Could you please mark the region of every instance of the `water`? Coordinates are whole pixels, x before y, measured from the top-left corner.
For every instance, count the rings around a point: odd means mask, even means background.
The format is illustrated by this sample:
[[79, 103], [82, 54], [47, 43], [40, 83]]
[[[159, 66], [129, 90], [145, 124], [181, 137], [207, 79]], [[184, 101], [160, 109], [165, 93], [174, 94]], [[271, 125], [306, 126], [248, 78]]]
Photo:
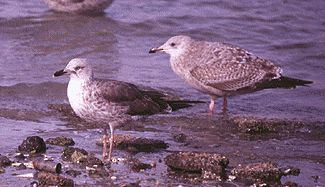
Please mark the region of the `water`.
[[[284, 177], [281, 182], [291, 181], [303, 186], [325, 186], [324, 147], [325, 77], [325, 45], [325, 2], [320, 0], [308, 1], [236, 1], [232, 0], [220, 1], [148, 1], [115, 1], [105, 12], [103, 16], [83, 16], [53, 13], [41, 0], [0, 1], [0, 126], [1, 154], [5, 155], [16, 151], [18, 146], [26, 136], [39, 135], [45, 139], [60, 135], [64, 135], [75, 139], [77, 146], [100, 156], [101, 148], [93, 146], [96, 139], [102, 135], [100, 129], [87, 129], [69, 125], [63, 120], [60, 114], [47, 108], [47, 104], [56, 104], [67, 103], [66, 90], [68, 77], [52, 78], [53, 72], [63, 69], [70, 60], [77, 57], [87, 58], [92, 61], [96, 77], [116, 79], [146, 86], [174, 93], [185, 99], [209, 101], [209, 97], [191, 88], [173, 73], [169, 64], [169, 56], [165, 54], [147, 54], [150, 48], [159, 46], [172, 36], [181, 34], [190, 36], [198, 40], [219, 41], [242, 47], [262, 58], [268, 59], [283, 68], [285, 76], [314, 81], [311, 86], [288, 90], [281, 89], [267, 90], [251, 94], [236, 96], [228, 99], [229, 116], [250, 116], [307, 121], [319, 124], [312, 128], [299, 129], [293, 134], [277, 135], [272, 138], [250, 140], [242, 136], [235, 127], [223, 125], [217, 122], [222, 117], [217, 114], [211, 120], [206, 114], [208, 103], [196, 105], [192, 108], [181, 110], [169, 115], [155, 115], [143, 124], [146, 130], [116, 131], [120, 134], [129, 134], [139, 137], [159, 138], [169, 143], [170, 147], [161, 153], [139, 153], [137, 157], [144, 157], [147, 162], [161, 160], [172, 151], [213, 151], [226, 155], [229, 159], [232, 167], [242, 164], [271, 160], [279, 164], [295, 166], [301, 169], [301, 174], [297, 177]], [[118, 180], [114, 184], [122, 184], [152, 177], [163, 184], [190, 185], [167, 177], [166, 167], [162, 162], [156, 169], [147, 171], [143, 174], [130, 171], [123, 165], [113, 165], [117, 170]], [[5, 174], [0, 175], [2, 179], [1, 186], [20, 186], [31, 183], [31, 179], [17, 180], [7, 169]], [[172, 132], [184, 133], [192, 138], [193, 146], [183, 146], [172, 139]], [[75, 184], [81, 184], [86, 181], [91, 184], [102, 180], [83, 177], [74, 178]], [[221, 98], [216, 103], [216, 114], [221, 112]], [[48, 152], [59, 154], [59, 148], [54, 148]], [[124, 151], [116, 151], [114, 156], [123, 156]], [[317, 182], [311, 177], [317, 175], [321, 177]]]

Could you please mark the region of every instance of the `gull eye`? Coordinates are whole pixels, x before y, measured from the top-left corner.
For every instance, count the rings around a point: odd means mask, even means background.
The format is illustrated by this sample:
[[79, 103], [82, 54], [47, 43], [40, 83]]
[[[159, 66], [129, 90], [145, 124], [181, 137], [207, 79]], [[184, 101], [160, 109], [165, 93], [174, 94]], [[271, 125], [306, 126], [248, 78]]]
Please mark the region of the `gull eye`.
[[83, 69], [85, 67], [79, 66], [78, 66], [74, 68], [76, 72], [77, 71]]
[[175, 43], [171, 43], [170, 46], [174, 47], [176, 44]]

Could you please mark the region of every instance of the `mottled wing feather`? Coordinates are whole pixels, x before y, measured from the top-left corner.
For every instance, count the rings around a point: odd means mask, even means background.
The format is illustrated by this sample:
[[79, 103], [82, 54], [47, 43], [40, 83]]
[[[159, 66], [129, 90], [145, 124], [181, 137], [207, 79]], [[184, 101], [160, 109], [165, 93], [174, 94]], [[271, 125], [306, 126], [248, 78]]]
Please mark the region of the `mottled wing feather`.
[[192, 76], [199, 81], [204, 84], [221, 90], [228, 91], [234, 91], [241, 88], [245, 87], [250, 86], [259, 81], [265, 76], [265, 72], [254, 68], [250, 68], [243, 64], [231, 64], [227, 65], [219, 64], [218, 67], [216, 63], [213, 66], [209, 65], [199, 66], [195, 67], [191, 72]]
[[252, 86], [266, 78], [277, 78], [277, 69], [281, 70], [280, 68], [276, 68], [271, 62], [263, 59], [258, 58], [247, 51], [231, 45], [222, 43], [209, 43], [214, 49], [211, 54], [207, 61], [201, 60], [205, 64], [200, 64], [192, 69], [190, 73], [196, 79], [205, 85], [209, 86], [225, 91], [235, 91], [242, 88]]
[[99, 80], [99, 78], [96, 85], [106, 89], [101, 89], [101, 93], [97, 93], [104, 98], [107, 102], [113, 102], [121, 106], [129, 107], [126, 113], [131, 115], [135, 115], [154, 114], [159, 112], [160, 108], [158, 104], [156, 103], [150, 98], [142, 94], [138, 87], [132, 84], [124, 82], [112, 80]]
[[132, 101], [136, 99], [140, 99], [143, 97], [141, 93], [135, 85], [119, 81], [111, 80], [103, 80], [97, 79], [96, 86], [97, 87], [101, 87], [102, 89], [98, 90], [98, 94], [106, 100], [112, 102]]

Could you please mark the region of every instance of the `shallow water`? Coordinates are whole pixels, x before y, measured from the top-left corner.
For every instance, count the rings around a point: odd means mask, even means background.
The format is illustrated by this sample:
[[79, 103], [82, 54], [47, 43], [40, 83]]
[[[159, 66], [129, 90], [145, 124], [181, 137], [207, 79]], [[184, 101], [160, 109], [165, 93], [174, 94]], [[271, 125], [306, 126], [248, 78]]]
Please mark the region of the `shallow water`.
[[[77, 57], [87, 58], [92, 61], [96, 77], [116, 79], [155, 88], [179, 95], [183, 99], [209, 101], [209, 97], [191, 88], [171, 71], [168, 54], [147, 54], [150, 48], [159, 46], [172, 36], [181, 34], [188, 35], [198, 40], [219, 41], [229, 43], [247, 49], [261, 58], [269, 59], [282, 68], [285, 76], [314, 81], [311, 86], [288, 90], [282, 89], [265, 90], [251, 94], [236, 96], [228, 99], [228, 116], [249, 116], [308, 121], [318, 125], [299, 129], [294, 133], [277, 134], [271, 137], [255, 138], [244, 136], [234, 126], [223, 126], [221, 115], [221, 98], [216, 101], [216, 114], [212, 120], [206, 113], [209, 103], [200, 104], [169, 114], [154, 115], [143, 122], [143, 128], [135, 128], [127, 131], [122, 129], [117, 131], [118, 134], [129, 134], [139, 137], [157, 138], [165, 141], [170, 145], [166, 151], [155, 153], [140, 153], [135, 156], [143, 159], [148, 163], [162, 159], [172, 151], [216, 152], [229, 157], [231, 167], [243, 164], [270, 160], [281, 165], [290, 165], [301, 169], [301, 174], [297, 176], [283, 177], [281, 182], [291, 181], [303, 186], [325, 186], [324, 114], [325, 110], [325, 60], [325, 1], [308, 1], [202, 1], [115, 1], [102, 16], [83, 16], [54, 13], [41, 1], [26, 1], [14, 0], [0, 2], [0, 139], [2, 143], [0, 153], [4, 155], [15, 152], [19, 144], [28, 136], [38, 135], [45, 139], [61, 135], [71, 137], [77, 142], [76, 146], [95, 153], [100, 158], [101, 148], [93, 145], [97, 138], [101, 137], [101, 129], [87, 129], [69, 125], [62, 119], [62, 115], [47, 108], [48, 104], [56, 104], [67, 103], [66, 90], [68, 77], [52, 78], [53, 72], [63, 69], [70, 60]], [[117, 185], [135, 181], [141, 178], [153, 178], [163, 184], [181, 185], [193, 185], [168, 177], [165, 164], [157, 164], [157, 168], [140, 173], [133, 172], [124, 165], [112, 165], [116, 169], [117, 181], [112, 182]], [[5, 174], [1, 174], [0, 186], [20, 186], [31, 183], [31, 179], [18, 180], [11, 175], [13, 171], [7, 169]], [[176, 132], [186, 134], [192, 141], [188, 147], [175, 142], [172, 137]], [[107, 179], [92, 179], [88, 177], [78, 177], [74, 178], [75, 184], [83, 184], [85, 180], [90, 184], [103, 182]], [[53, 146], [46, 154], [59, 154], [59, 148]], [[114, 157], [124, 156], [125, 152], [115, 150]], [[322, 177], [316, 181], [312, 176]], [[153, 185], [142, 183], [143, 187]]]

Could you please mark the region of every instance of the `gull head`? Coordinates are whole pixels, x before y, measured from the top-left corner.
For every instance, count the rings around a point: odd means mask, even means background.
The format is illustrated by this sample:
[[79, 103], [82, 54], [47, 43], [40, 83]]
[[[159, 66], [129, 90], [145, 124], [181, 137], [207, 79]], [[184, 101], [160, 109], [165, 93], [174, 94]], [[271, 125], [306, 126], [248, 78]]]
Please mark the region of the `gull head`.
[[189, 36], [179, 35], [180, 36], [175, 36], [168, 39], [166, 43], [159, 47], [157, 47], [150, 49], [149, 53], [154, 53], [163, 51], [172, 56], [172, 57], [176, 57], [183, 54], [185, 52], [190, 48], [191, 44], [193, 41]]
[[72, 60], [71, 60], [66, 67], [62, 70], [55, 72], [53, 76], [55, 77], [63, 75], [70, 75], [70, 78], [87, 79], [89, 79], [93, 77], [91, 66], [88, 64], [86, 59], [80, 58], [76, 58]]

